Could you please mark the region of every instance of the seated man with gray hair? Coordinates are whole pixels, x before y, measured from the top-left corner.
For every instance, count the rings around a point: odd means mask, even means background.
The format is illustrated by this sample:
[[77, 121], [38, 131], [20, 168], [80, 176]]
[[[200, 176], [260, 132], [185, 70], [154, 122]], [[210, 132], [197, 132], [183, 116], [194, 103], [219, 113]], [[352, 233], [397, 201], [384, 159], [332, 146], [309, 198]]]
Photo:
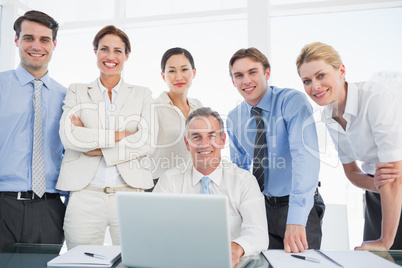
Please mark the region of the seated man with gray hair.
[[153, 192], [185, 193], [190, 194], [196, 193], [226, 195], [229, 201], [230, 224], [232, 255], [232, 263], [233, 267], [240, 261], [240, 257], [257, 254], [268, 248], [268, 239], [267, 222], [265, 214], [265, 203], [257, 182], [254, 176], [229, 161], [225, 161], [221, 156], [221, 151], [225, 144], [226, 136], [224, 132], [224, 124], [219, 114], [206, 106], [195, 110], [188, 117], [185, 124], [186, 134], [184, 138], [186, 146], [192, 157], [192, 165], [187, 163], [169, 170], [163, 174]]

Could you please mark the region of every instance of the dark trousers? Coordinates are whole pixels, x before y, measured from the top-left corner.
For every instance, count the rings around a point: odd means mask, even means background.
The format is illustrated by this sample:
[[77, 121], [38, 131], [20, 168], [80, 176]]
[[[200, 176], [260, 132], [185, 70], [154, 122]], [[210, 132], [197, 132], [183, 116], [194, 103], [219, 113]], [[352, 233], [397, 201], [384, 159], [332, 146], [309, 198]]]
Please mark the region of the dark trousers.
[[148, 192], [152, 192], [156, 185], [159, 179], [158, 177], [157, 179], [153, 179], [154, 185], [155, 186], [149, 189], [146, 189], [143, 191]]
[[0, 250], [8, 245], [16, 243], [29, 243], [52, 244], [62, 244], [64, 240], [63, 224], [65, 211], [66, 207], [62, 202], [59, 195], [53, 194], [53, 198], [46, 198], [30, 200], [17, 200], [15, 193], [0, 192]]
[[[265, 199], [267, 219], [268, 221], [269, 243], [269, 249], [284, 249], [284, 245], [283, 240], [285, 236], [287, 217], [289, 205], [288, 202], [273, 202], [275, 201], [266, 197]], [[308, 217], [308, 220], [306, 226], [306, 231], [308, 246], [309, 249], [319, 249], [321, 244], [322, 234], [321, 226], [323, 215], [324, 217], [325, 206], [321, 195], [317, 192], [314, 197], [314, 204]]]
[[[382, 214], [381, 201], [380, 194], [374, 193], [366, 190], [365, 197], [366, 202], [365, 215], [365, 220], [363, 240], [365, 241], [372, 240], [378, 240], [381, 236]], [[402, 216], [399, 221], [399, 225], [396, 236], [395, 235], [394, 243], [390, 249], [393, 250], [402, 250]]]

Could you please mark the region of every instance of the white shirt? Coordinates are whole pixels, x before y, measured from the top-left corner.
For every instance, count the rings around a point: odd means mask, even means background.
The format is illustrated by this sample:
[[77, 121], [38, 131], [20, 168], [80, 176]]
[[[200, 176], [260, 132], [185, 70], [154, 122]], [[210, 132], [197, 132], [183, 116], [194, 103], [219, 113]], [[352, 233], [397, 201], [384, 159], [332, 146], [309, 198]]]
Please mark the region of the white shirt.
[[[154, 152], [151, 159], [151, 171], [153, 175], [153, 179], [157, 179], [167, 170], [173, 167], [175, 167], [183, 163], [192, 163], [190, 154], [187, 150], [184, 140], [186, 118], [178, 107], [174, 106], [166, 91], [162, 93], [155, 101], [155, 105], [159, 126], [159, 130], [156, 150]], [[200, 101], [192, 98], [188, 98], [188, 103], [190, 107], [190, 113], [196, 109], [203, 106]]]
[[393, 162], [402, 160], [402, 104], [401, 100], [394, 96], [381, 85], [374, 82], [362, 82], [360, 83], [348, 83], [348, 87], [345, 111], [343, 116], [347, 123], [345, 131], [332, 117], [333, 110], [331, 105], [327, 105], [324, 109], [322, 115], [323, 120], [326, 124], [333, 141], [338, 151], [339, 157], [343, 165], [358, 160], [363, 162], [362, 168], [364, 172], [374, 175], [377, 163], [382, 162]]
[[[232, 241], [242, 246], [245, 252], [244, 256], [255, 255], [268, 248], [268, 236], [265, 203], [264, 198], [260, 190], [257, 182], [254, 176], [232, 163], [222, 161], [219, 167], [207, 176], [212, 180], [209, 186], [211, 194], [222, 195], [227, 196], [229, 201], [230, 228]], [[201, 180], [204, 176], [194, 168], [191, 162], [188, 166], [183, 165], [173, 168], [164, 173], [154, 189], [154, 192], [187, 193], [202, 193], [203, 184]]]
[[[115, 164], [114, 165], [108, 166], [103, 156], [100, 161], [96, 172], [93, 178], [89, 185], [102, 186], [112, 186], [126, 184], [125, 180], [121, 176]], [[106, 113], [105, 118], [105, 123], [106, 129], [109, 129], [109, 121], [110, 111], [114, 111], [114, 100], [116, 99], [121, 83], [122, 79], [112, 90], [112, 99], [111, 101], [108, 95], [108, 91], [102, 84], [98, 77], [98, 85], [101, 91], [103, 98], [104, 102], [98, 105], [105, 105], [104, 109]]]

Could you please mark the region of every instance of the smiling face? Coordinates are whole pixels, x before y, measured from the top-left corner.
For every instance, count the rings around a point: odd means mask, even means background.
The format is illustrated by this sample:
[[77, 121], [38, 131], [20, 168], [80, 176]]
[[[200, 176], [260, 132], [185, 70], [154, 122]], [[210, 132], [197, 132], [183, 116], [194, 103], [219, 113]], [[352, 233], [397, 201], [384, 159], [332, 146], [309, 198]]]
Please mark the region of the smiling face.
[[41, 78], [46, 74], [49, 62], [50, 62], [54, 48], [56, 47], [56, 40], [52, 40], [53, 33], [51, 29], [41, 24], [26, 20], [21, 23], [21, 31], [19, 35], [19, 39], [16, 35], [15, 40], [16, 45], [19, 49], [19, 52], [21, 61], [21, 65], [30, 73], [36, 78]]
[[163, 79], [167, 84], [171, 93], [176, 94], [187, 94], [188, 90], [192, 83], [193, 78], [195, 77], [196, 71], [195, 69], [192, 69], [190, 62], [186, 56], [182, 54], [178, 54], [176, 55], [172, 55], [166, 62], [165, 71], [161, 73]]
[[129, 53], [125, 55], [125, 44], [118, 35], [108, 34], [101, 38], [99, 41], [98, 49], [95, 52], [97, 56], [97, 65], [100, 70], [101, 74], [101, 80], [109, 77], [116, 77], [120, 78], [121, 74], [123, 70], [125, 61], [129, 58]]
[[337, 69], [327, 63], [323, 60], [316, 60], [312, 61], [303, 63], [300, 67], [299, 73], [303, 83], [305, 91], [310, 98], [320, 106], [324, 106], [335, 102], [339, 102], [343, 103], [346, 99], [345, 80], [344, 82], [345, 74], [345, 68], [343, 64]]
[[192, 157], [194, 167], [201, 173], [205, 175], [211, 174], [219, 165], [221, 158], [221, 149], [225, 146], [226, 135], [225, 133], [221, 134], [221, 126], [218, 120], [213, 115], [208, 117], [196, 117], [188, 124], [187, 131], [187, 136], [184, 137], [187, 149], [190, 153]]
[[268, 84], [268, 80], [270, 76], [270, 68], [268, 68], [264, 71], [262, 63], [255, 61], [248, 57], [247, 57], [236, 60], [231, 67], [233, 85], [237, 88], [239, 92], [247, 103], [253, 106], [257, 105], [264, 95], [267, 90]]

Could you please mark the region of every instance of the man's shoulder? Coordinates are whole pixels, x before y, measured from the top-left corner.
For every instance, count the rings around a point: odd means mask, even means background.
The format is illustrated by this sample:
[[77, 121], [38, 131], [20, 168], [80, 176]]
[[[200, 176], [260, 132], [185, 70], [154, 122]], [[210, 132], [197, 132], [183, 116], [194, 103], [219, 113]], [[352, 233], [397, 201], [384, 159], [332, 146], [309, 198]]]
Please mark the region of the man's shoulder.
[[0, 72], [0, 82], [6, 81], [10, 79], [15, 78], [15, 70], [8, 70], [6, 71]]
[[243, 109], [244, 103], [246, 101], [243, 101], [239, 103], [236, 107], [229, 111], [228, 116], [228, 117], [232, 118], [236, 116], [237, 114], [241, 113], [242, 109]]
[[273, 96], [275, 96], [275, 97], [285, 101], [290, 98], [295, 97], [297, 97], [306, 98], [305, 93], [296, 89], [290, 88], [279, 88], [274, 86], [270, 88], [272, 88]]
[[312, 108], [310, 103], [305, 93], [296, 89], [288, 88], [282, 88], [272, 87], [273, 97], [272, 104], [279, 109], [284, 113], [288, 113], [292, 111], [296, 113], [305, 108], [310, 109]]
[[51, 89], [54, 90], [61, 91], [59, 92], [65, 93], [67, 89], [67, 88], [58, 82], [54, 79], [50, 77], [51, 85]]
[[246, 181], [252, 178], [252, 174], [250, 172], [239, 167], [234, 163], [230, 161], [222, 161], [222, 167], [224, 171], [225, 174], [228, 175], [232, 176], [238, 180]]
[[234, 163], [227, 163], [223, 165], [224, 173], [224, 177], [229, 179], [233, 185], [234, 186], [241, 192], [247, 192], [251, 189], [257, 193], [260, 193], [257, 181], [253, 175], [250, 172], [239, 167]]
[[169, 169], [165, 171], [163, 175], [164, 177], [175, 178], [179, 178], [184, 177], [184, 175], [190, 167], [187, 163], [182, 163], [177, 166]]

